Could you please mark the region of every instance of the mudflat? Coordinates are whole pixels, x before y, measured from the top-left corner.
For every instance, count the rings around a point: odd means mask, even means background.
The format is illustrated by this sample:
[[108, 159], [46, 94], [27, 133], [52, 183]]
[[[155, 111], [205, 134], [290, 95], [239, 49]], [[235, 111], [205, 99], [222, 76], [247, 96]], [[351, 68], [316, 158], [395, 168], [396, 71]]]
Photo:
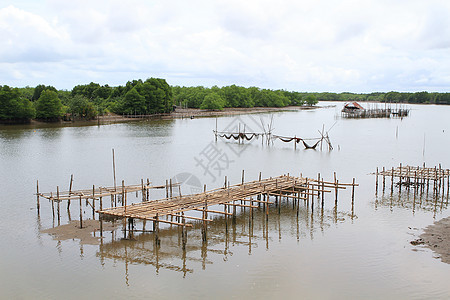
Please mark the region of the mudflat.
[[441, 261], [445, 263], [450, 264], [450, 217], [447, 217], [435, 222], [435, 223], [426, 227], [423, 232], [418, 239], [411, 242], [411, 244], [416, 245], [423, 245], [428, 248], [434, 251], [440, 257]]

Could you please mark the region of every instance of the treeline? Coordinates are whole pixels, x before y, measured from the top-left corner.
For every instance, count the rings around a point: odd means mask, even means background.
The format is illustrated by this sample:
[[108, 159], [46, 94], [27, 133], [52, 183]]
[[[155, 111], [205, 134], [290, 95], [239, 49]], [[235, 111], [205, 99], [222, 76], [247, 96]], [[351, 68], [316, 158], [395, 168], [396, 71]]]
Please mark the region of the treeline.
[[167, 113], [172, 110], [172, 89], [164, 79], [150, 78], [144, 81], [136, 80], [127, 82], [125, 86], [112, 87], [92, 82], [86, 85], [77, 85], [71, 91], [59, 90], [51, 86], [39, 85], [35, 87], [13, 88], [5, 85], [0, 87], [0, 120], [4, 123], [15, 123], [26, 122], [34, 118], [45, 121], [84, 119], [92, 119], [109, 112], [120, 114], [148, 114]]
[[173, 86], [174, 103], [183, 107], [221, 110], [226, 107], [239, 107], [243, 108], [260, 107], [284, 107], [289, 105], [300, 106], [306, 104], [313, 105], [318, 102], [313, 94], [305, 96], [301, 93], [282, 90], [261, 89], [256, 87], [245, 88], [240, 86], [233, 85], [220, 88], [216, 86], [208, 88], [202, 86], [192, 87]]
[[429, 93], [425, 91], [412, 93], [395, 92], [362, 94], [345, 92], [341, 93], [310, 93], [280, 90], [261, 89], [256, 87], [243, 87], [234, 85], [221, 87], [214, 86], [210, 88], [201, 86], [191, 87], [170, 86], [165, 79], [151, 78], [144, 81], [140, 80], [129, 81], [123, 86], [113, 87], [96, 83], [75, 86], [71, 91], [59, 90], [52, 86], [40, 85], [35, 87], [13, 88], [6, 85], [0, 86], [0, 123], [12, 123], [27, 122], [35, 118], [40, 120], [49, 121], [84, 119], [93, 119], [100, 115], [111, 112], [118, 114], [151, 114], [168, 113], [172, 111], [174, 105], [191, 108], [221, 110], [227, 107], [239, 107], [243, 108], [260, 107], [284, 107], [290, 105], [298, 106], [305, 105], [314, 105], [319, 101], [372, 101], [396, 103], [415, 103], [450, 104], [450, 93]]
[[391, 92], [384, 93], [380, 92], [365, 94], [350, 93], [346, 92], [342, 93], [311, 93], [316, 96], [319, 101], [343, 101], [347, 102], [356, 101], [373, 101], [393, 103], [413, 103], [436, 104], [450, 104], [450, 93], [430, 93], [426, 91], [412, 93], [400, 92], [391, 91]]

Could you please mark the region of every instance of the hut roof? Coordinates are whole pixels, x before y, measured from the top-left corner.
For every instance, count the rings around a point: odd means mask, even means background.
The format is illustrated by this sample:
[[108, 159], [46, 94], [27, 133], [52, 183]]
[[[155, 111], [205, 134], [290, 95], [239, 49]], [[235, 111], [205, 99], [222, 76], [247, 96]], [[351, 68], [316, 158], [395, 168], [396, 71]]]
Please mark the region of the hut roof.
[[347, 104], [343, 107], [350, 109], [359, 109], [364, 110], [364, 109], [359, 103], [355, 102], [352, 102]]

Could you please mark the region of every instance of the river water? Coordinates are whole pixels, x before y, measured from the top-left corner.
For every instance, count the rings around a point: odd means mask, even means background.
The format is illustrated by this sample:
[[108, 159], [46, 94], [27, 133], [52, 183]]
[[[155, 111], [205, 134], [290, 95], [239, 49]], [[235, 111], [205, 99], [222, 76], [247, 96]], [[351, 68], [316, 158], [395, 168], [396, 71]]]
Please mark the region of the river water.
[[[260, 133], [272, 121], [273, 134], [306, 138], [318, 138], [323, 128], [327, 130], [334, 150], [323, 149], [309, 150], [279, 140], [268, 146], [261, 139], [241, 144], [221, 139], [214, 141], [215, 118], [184, 119], [89, 126], [33, 128], [29, 127], [0, 127], [0, 197], [1, 203], [0, 298], [71, 299], [100, 297], [125, 298], [231, 298], [346, 299], [350, 298], [445, 299], [450, 298], [450, 265], [441, 262], [430, 249], [410, 245], [430, 223], [450, 215], [445, 202], [436, 202], [425, 196], [415, 201], [411, 192], [390, 193], [390, 181], [383, 194], [380, 182], [376, 195], [374, 173], [377, 167], [393, 168], [400, 164], [450, 167], [450, 121], [450, 106], [410, 105], [410, 116], [400, 119], [342, 119], [339, 114], [343, 104], [326, 102], [321, 106], [336, 105], [313, 110], [221, 117], [217, 121], [218, 130], [239, 128]], [[42, 199], [39, 217], [36, 208], [36, 180], [42, 192], [56, 191], [56, 186], [67, 190], [72, 173], [74, 177], [74, 190], [113, 185], [112, 148], [115, 152], [117, 181], [135, 185], [148, 178], [155, 184], [164, 184], [167, 179], [186, 180], [180, 188], [184, 194], [222, 186], [226, 175], [231, 184], [240, 183], [243, 169], [247, 180], [257, 180], [260, 171], [265, 178], [289, 173], [316, 178], [318, 173], [327, 180], [332, 180], [335, 171], [340, 182], [350, 182], [356, 178], [355, 204], [352, 212], [350, 189], [340, 192], [338, 210], [334, 212], [334, 193], [326, 195], [324, 210], [301, 203], [298, 216], [291, 202], [283, 203], [280, 208], [272, 207], [266, 224], [262, 210], [256, 209], [251, 223], [247, 211], [239, 211], [235, 225], [230, 223], [226, 233], [224, 219], [217, 215], [209, 225], [207, 243], [202, 243], [199, 224], [189, 229], [186, 251], [181, 250], [179, 229], [167, 226], [161, 229], [161, 247], [155, 246], [153, 233], [136, 234], [133, 240], [123, 239], [121, 228], [106, 233], [101, 245], [82, 244], [78, 239], [59, 240], [41, 231], [58, 225], [52, 216], [51, 205]], [[64, 206], [60, 225], [70, 222]], [[165, 196], [163, 191], [151, 191], [151, 199]], [[83, 205], [84, 218], [92, 218], [91, 209]], [[78, 205], [71, 205], [72, 219], [77, 219]]]

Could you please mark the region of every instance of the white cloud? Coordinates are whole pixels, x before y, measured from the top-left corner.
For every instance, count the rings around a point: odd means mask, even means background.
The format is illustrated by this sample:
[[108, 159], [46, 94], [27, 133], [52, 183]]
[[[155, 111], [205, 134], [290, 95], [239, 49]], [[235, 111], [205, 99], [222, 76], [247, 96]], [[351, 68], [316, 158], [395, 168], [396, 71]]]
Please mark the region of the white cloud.
[[21, 86], [43, 83], [69, 89], [75, 85], [92, 81], [117, 85], [136, 78], [165, 77], [171, 85], [222, 85], [231, 84], [300, 90], [365, 92], [395, 90], [445, 90], [449, 85], [450, 55], [446, 50], [450, 45], [449, 19], [450, 5], [447, 1], [433, 0], [429, 1], [345, 0], [340, 1], [322, 0], [204, 1], [200, 0], [186, 1], [72, 1], [50, 0], [41, 6], [25, 1], [0, 7], [0, 65], [0, 83]]

